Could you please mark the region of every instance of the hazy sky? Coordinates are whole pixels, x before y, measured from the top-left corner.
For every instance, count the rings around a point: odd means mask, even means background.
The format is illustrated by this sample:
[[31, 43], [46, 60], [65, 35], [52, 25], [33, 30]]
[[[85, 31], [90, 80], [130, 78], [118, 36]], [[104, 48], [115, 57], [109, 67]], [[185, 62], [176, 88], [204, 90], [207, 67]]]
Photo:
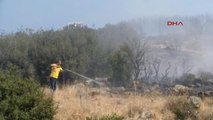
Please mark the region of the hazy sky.
[[55, 28], [53, 29], [61, 28], [69, 23], [79, 21], [90, 26], [95, 25], [95, 27], [101, 27], [108, 23], [112, 23], [113, 24], [122, 21], [130, 20], [135, 18], [159, 16], [183, 16], [206, 15], [213, 15], [213, 0], [0, 0], [0, 32], [4, 31], [6, 33], [19, 30], [21, 28], [31, 28], [36, 29], [45, 28], [43, 29]]

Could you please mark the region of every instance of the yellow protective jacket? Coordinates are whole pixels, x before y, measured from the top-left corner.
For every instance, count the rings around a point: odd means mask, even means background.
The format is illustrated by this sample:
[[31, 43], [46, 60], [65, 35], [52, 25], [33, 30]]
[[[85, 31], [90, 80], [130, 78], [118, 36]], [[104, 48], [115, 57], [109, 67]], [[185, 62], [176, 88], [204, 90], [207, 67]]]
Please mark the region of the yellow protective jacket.
[[57, 79], [58, 79], [58, 78], [60, 71], [64, 71], [63, 70], [60, 65], [55, 64], [51, 64], [51, 70], [50, 77]]

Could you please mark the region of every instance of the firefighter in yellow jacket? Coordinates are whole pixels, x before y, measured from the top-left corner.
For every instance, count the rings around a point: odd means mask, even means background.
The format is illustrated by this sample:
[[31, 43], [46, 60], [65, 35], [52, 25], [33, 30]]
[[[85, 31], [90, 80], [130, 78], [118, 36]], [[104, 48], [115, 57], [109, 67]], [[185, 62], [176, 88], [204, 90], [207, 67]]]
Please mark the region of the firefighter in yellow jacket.
[[51, 66], [50, 81], [50, 86], [53, 92], [56, 90], [57, 82], [59, 75], [60, 72], [64, 70], [62, 69], [61, 65], [61, 61], [60, 60], [55, 63], [50, 65]]

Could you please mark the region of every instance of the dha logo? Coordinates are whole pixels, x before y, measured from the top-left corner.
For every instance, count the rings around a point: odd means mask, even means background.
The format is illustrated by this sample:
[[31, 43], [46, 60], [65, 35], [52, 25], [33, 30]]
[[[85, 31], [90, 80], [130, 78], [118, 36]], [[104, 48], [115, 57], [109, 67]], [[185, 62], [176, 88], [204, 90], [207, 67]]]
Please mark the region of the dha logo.
[[180, 21], [167, 21], [167, 26], [183, 26], [183, 23]]

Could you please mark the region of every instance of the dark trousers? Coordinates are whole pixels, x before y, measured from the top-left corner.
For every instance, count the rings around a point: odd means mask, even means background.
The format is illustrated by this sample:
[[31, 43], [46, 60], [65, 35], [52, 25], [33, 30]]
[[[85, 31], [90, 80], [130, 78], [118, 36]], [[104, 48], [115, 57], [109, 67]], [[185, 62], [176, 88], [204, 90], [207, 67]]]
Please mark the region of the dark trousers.
[[56, 90], [57, 83], [57, 79], [52, 77], [50, 77], [50, 86], [53, 92]]

